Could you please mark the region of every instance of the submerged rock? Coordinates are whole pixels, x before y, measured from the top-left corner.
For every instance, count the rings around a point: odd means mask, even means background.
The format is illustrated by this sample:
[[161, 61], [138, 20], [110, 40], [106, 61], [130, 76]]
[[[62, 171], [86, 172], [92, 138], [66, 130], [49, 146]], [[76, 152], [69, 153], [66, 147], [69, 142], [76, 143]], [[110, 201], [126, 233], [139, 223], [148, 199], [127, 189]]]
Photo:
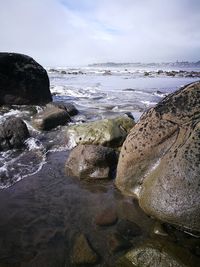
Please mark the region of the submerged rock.
[[195, 231], [200, 231], [200, 208], [199, 204], [200, 200], [200, 125], [200, 82], [196, 82], [185, 87], [163, 99], [158, 105], [146, 112], [138, 123], [131, 131], [123, 145], [121, 150], [117, 172], [116, 185], [124, 193], [138, 198], [140, 206], [144, 209], [145, 212], [163, 221], [170, 223]]
[[79, 145], [73, 149], [70, 154], [66, 163], [65, 169], [68, 175], [76, 177], [80, 179], [105, 179], [112, 178], [116, 169], [117, 161], [117, 157], [116, 153], [114, 149], [101, 146], [91, 145]]
[[24, 146], [24, 143], [26, 139], [30, 136], [26, 125], [22, 120], [18, 118], [10, 117], [0, 125], [0, 151], [3, 150], [7, 150], [15, 148], [20, 148]]
[[154, 241], [150, 241], [145, 244], [141, 246], [135, 248], [131, 250], [119, 259], [115, 267], [132, 267], [130, 266], [139, 267], [150, 267], [148, 266], [155, 267], [197, 267], [197, 260], [193, 258], [191, 254], [187, 251], [183, 249], [176, 246], [176, 247], [171, 243], [161, 243]]
[[95, 224], [101, 226], [109, 226], [113, 225], [117, 222], [118, 218], [117, 214], [115, 209], [111, 207], [112, 208], [108, 208], [104, 210], [100, 213], [96, 215], [95, 220]]
[[130, 248], [132, 246], [131, 242], [130, 242], [123, 237], [117, 233], [113, 233], [109, 235], [108, 240], [108, 244], [110, 252], [110, 253], [114, 253], [122, 250]]
[[81, 265], [79, 264], [81, 264], [85, 266], [84, 264], [94, 264], [97, 262], [98, 258], [97, 254], [95, 252], [91, 247], [85, 236], [86, 235], [81, 234], [80, 235], [76, 237], [72, 251], [71, 259], [73, 264]]
[[38, 129], [41, 130], [49, 130], [54, 128], [58, 126], [59, 125], [63, 125], [71, 121], [69, 114], [65, 110], [55, 107], [49, 108], [51, 107], [47, 108], [43, 111], [35, 115], [32, 121], [33, 126]]
[[134, 237], [139, 236], [142, 234], [142, 231], [140, 227], [135, 223], [131, 221], [127, 220], [120, 220], [122, 221], [118, 222], [116, 229], [119, 234], [125, 238], [129, 240], [133, 239]]
[[80, 144], [91, 144], [107, 146], [113, 147], [117, 147], [121, 146], [130, 130], [135, 124], [134, 120], [126, 116], [122, 116], [112, 119], [106, 119], [93, 122], [80, 124], [67, 127], [67, 129], [66, 133], [69, 140], [73, 141], [73, 143]]
[[49, 79], [46, 70], [40, 65], [30, 57], [25, 55], [14, 53], [0, 53], [0, 105], [7, 104], [16, 105], [39, 104], [43, 104], [52, 101], [52, 99], [49, 87]]

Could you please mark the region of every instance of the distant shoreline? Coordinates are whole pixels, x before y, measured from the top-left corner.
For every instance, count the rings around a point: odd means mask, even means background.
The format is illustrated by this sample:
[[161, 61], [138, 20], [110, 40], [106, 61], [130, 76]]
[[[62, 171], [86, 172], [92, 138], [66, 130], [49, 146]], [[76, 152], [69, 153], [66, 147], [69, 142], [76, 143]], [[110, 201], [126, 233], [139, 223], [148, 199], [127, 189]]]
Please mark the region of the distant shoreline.
[[122, 63], [109, 62], [101, 63], [96, 63], [88, 64], [88, 67], [187, 67], [200, 67], [200, 60], [196, 62], [180, 61], [182, 62], [177, 61], [175, 62], [171, 62], [153, 63], [155, 62], [149, 63], [139, 63], [141, 62], [129, 63], [128, 62]]

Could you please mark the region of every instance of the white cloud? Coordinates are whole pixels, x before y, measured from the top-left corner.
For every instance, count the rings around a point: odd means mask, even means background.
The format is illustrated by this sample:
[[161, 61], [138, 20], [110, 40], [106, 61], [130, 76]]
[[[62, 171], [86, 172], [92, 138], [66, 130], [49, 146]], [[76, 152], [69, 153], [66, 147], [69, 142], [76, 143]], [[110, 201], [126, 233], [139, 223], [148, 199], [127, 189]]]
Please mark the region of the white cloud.
[[200, 5], [198, 0], [116, 0], [26, 0], [0, 0], [0, 37], [1, 35], [0, 48], [1, 51], [12, 51], [24, 53], [32, 56], [44, 65], [60, 65], [85, 64], [93, 62], [114, 61], [159, 61], [182, 60], [199, 60], [200, 42], [200, 32], [199, 28], [200, 22]]

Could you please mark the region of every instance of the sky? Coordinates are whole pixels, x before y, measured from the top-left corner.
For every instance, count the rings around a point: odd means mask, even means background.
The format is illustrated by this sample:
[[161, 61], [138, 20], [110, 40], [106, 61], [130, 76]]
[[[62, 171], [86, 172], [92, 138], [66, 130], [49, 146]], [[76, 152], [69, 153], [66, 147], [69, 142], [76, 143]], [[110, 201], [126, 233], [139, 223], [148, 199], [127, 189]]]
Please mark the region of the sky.
[[32, 57], [45, 66], [59, 66], [84, 65], [96, 62], [157, 62], [182, 61], [196, 61], [200, 60], [200, 0], [0, 0], [0, 51], [7, 52], [16, 52], [26, 54]]

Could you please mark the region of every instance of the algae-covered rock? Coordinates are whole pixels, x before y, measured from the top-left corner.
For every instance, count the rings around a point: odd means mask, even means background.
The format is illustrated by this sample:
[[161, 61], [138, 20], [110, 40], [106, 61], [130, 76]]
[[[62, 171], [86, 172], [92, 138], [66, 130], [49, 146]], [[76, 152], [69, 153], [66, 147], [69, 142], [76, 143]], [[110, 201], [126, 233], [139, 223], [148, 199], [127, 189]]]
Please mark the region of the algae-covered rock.
[[182, 248], [178, 247], [171, 243], [166, 242], [160, 243], [156, 241], [150, 241], [146, 243], [131, 250], [121, 257], [116, 264], [116, 267], [198, 267], [198, 259], [192, 256], [189, 252]]
[[131, 130], [122, 147], [118, 163], [116, 183], [117, 187], [124, 193], [138, 198], [140, 205], [146, 213], [166, 222], [174, 224], [188, 229], [194, 231], [200, 231], [200, 151], [200, 129], [199, 125], [200, 119], [200, 81], [184, 87], [164, 99], [157, 105], [146, 112], [136, 126]]
[[113, 147], [117, 147], [121, 146], [130, 130], [135, 124], [134, 120], [133, 120], [127, 116], [122, 116], [112, 119], [106, 119], [93, 122], [80, 124], [67, 127], [67, 135], [68, 139], [77, 144], [91, 144], [107, 146]]
[[66, 173], [71, 176], [77, 177], [80, 179], [88, 179], [92, 180], [97, 179], [104, 179], [113, 178], [116, 170], [117, 161], [118, 157], [114, 149], [106, 147], [93, 145], [82, 145], [80, 144], [72, 150], [67, 160], [65, 167]]

